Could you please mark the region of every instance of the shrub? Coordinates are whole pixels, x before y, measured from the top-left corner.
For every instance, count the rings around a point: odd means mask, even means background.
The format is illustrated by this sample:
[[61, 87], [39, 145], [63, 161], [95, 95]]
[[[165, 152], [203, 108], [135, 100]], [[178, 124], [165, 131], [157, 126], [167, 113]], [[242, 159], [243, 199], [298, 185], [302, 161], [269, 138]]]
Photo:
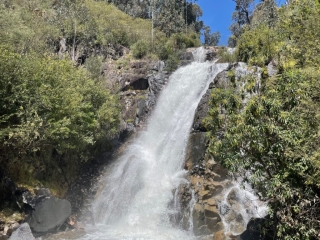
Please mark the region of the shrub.
[[228, 49], [226, 48], [222, 48], [220, 49], [219, 49], [218, 53], [219, 61], [217, 62], [222, 63], [228, 62], [232, 63], [237, 61], [237, 51], [228, 51]]
[[132, 51], [132, 53], [135, 58], [140, 59], [147, 55], [147, 54], [149, 51], [149, 44], [147, 43], [143, 40], [139, 40], [139, 41], [132, 45], [131, 49]]

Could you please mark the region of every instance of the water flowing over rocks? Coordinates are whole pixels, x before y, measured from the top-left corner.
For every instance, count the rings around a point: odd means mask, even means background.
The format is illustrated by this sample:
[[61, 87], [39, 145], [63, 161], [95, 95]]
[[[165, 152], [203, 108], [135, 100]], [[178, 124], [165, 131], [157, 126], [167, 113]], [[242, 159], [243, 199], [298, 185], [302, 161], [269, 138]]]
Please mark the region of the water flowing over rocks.
[[[154, 107], [161, 91], [167, 83], [170, 75], [168, 72], [163, 71], [164, 67], [164, 62], [160, 61], [148, 63], [143, 61], [130, 64], [134, 71], [139, 72], [148, 83], [148, 88], [144, 90], [134, 89], [135, 85], [127, 85], [130, 86], [127, 91], [125, 88], [120, 94], [120, 100], [123, 106], [121, 119], [122, 119], [119, 137], [113, 141], [113, 152], [106, 152], [89, 163], [82, 166], [78, 178], [72, 184], [67, 194], [67, 198], [72, 204], [72, 217], [76, 218], [76, 221], [82, 222], [86, 225], [95, 225], [91, 203], [93, 198], [99, 191], [99, 187], [95, 183], [100, 181], [104, 171], [124, 150], [131, 141], [130, 139], [134, 138], [137, 132], [145, 127], [146, 122]], [[112, 81], [122, 81], [121, 74], [115, 74]], [[68, 228], [74, 228], [75, 226], [68, 224]], [[132, 71], [131, 67], [128, 72]]]
[[[98, 239], [101, 235], [116, 239], [119, 233], [123, 239], [137, 237], [143, 239], [193, 239], [193, 237], [179, 228], [173, 227], [169, 220], [177, 214], [176, 209], [168, 207], [174, 199], [173, 190], [179, 186], [181, 182], [185, 182], [183, 164], [188, 133], [192, 123], [192, 117], [197, 104], [208, 85], [206, 77], [211, 63], [198, 64], [190, 64], [191, 68], [181, 69], [174, 73], [173, 79], [169, 80], [169, 75], [165, 72], [155, 72], [148, 77], [149, 91], [147, 97], [138, 101], [131, 99], [145, 90], [131, 89], [123, 92], [122, 99], [131, 100], [127, 103], [126, 118], [134, 116], [131, 127], [143, 129], [138, 134], [130, 137], [126, 146], [121, 146], [118, 150], [117, 161], [111, 162], [106, 169], [104, 174], [96, 179], [101, 185], [97, 184], [94, 191], [89, 193], [95, 193], [96, 199], [92, 206], [94, 222], [96, 226], [86, 228], [87, 234], [81, 239]], [[211, 205], [205, 209], [205, 214], [211, 217], [214, 222], [219, 213], [212, 211]], [[149, 115], [151, 110], [155, 106], [153, 113], [149, 118], [146, 128], [141, 123], [141, 119]], [[212, 75], [222, 70], [226, 66], [217, 66]], [[151, 99], [159, 97], [157, 104]], [[135, 112], [130, 110], [136, 108]], [[103, 223], [103, 228], [99, 227]], [[209, 201], [210, 204], [215, 205]]]
[[[257, 80], [257, 89], [259, 86], [260, 70], [254, 71], [250, 69], [243, 63], [230, 64], [226, 70], [221, 72], [212, 80], [207, 91], [203, 96], [197, 108], [188, 142], [185, 167], [189, 174], [189, 183], [182, 186], [180, 190], [181, 223], [185, 229], [192, 227], [195, 235], [204, 236], [214, 234], [214, 239], [241, 239], [240, 234], [244, 232], [250, 219], [254, 217], [264, 217], [266, 208], [250, 190], [249, 185], [245, 190], [240, 188], [238, 183], [234, 177], [225, 169], [210, 156], [206, 152], [208, 141], [206, 134], [207, 130], [203, 122], [209, 109], [209, 103], [211, 92], [213, 88], [222, 88], [231, 83], [227, 71], [232, 70], [237, 78], [241, 78], [249, 74], [254, 74]], [[196, 199], [194, 207], [191, 209], [189, 203], [193, 193]], [[223, 132], [217, 132], [218, 138], [222, 136]], [[192, 210], [190, 215], [190, 209]]]
[[[121, 100], [124, 104], [122, 136], [117, 144], [117, 152], [107, 153], [96, 160], [96, 164], [86, 166], [76, 182], [72, 184], [67, 198], [73, 203], [73, 212], [68, 221], [68, 228], [76, 230], [50, 236], [46, 239], [81, 239], [85, 240], [102, 239], [196, 239], [206, 240], [242, 239], [240, 233], [246, 234], [247, 224], [252, 217], [262, 216], [263, 212], [256, 212], [251, 209], [263, 207], [254, 195], [240, 188], [238, 183], [224, 168], [206, 153], [208, 143], [207, 130], [203, 122], [209, 108], [210, 93], [213, 88], [229, 85], [228, 70], [232, 69], [237, 77], [254, 72], [242, 63], [233, 64], [193, 63], [176, 71], [170, 79], [167, 72], [163, 71], [164, 64], [159, 62], [155, 64], [136, 63], [132, 81], [125, 77], [119, 81], [122, 85]], [[194, 59], [203, 62], [216, 56], [216, 49], [189, 50], [194, 54], [186, 54], [185, 59]], [[148, 76], [136, 78], [140, 74], [145, 74], [149, 65]], [[142, 89], [146, 83], [145, 78], [148, 82], [148, 89]], [[193, 123], [192, 117], [197, 107]], [[190, 127], [192, 130], [189, 136]], [[121, 144], [126, 139], [125, 144]]]

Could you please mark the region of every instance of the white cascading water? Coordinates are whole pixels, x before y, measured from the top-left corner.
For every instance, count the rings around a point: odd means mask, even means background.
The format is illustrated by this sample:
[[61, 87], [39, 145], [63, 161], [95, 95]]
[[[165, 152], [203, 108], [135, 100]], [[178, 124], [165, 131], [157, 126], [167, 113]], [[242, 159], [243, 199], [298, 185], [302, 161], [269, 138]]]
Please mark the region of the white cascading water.
[[[113, 165], [109, 167], [104, 180], [105, 184], [104, 188], [93, 204], [94, 217], [97, 226], [93, 229], [87, 229], [87, 234], [82, 239], [94, 240], [103, 239], [160, 239], [167, 240], [172, 239], [176, 240], [181, 239], [186, 240], [195, 238], [192, 232], [185, 231], [174, 225], [170, 220], [178, 209], [169, 208], [170, 202], [174, 201], [174, 190], [182, 183], [187, 183], [185, 177], [186, 173], [183, 169], [185, 157], [185, 151], [191, 126], [193, 121], [195, 110], [202, 96], [207, 89], [209, 84], [217, 74], [226, 68], [229, 64], [217, 64], [206, 62], [195, 62], [187, 66], [182, 67], [172, 74], [167, 85], [160, 96], [152, 115], [149, 120], [147, 129], [139, 134], [127, 148], [123, 154]], [[195, 59], [204, 60], [204, 55], [195, 56]], [[204, 54], [203, 48], [196, 52]], [[213, 65], [210, 76], [208, 69]]]

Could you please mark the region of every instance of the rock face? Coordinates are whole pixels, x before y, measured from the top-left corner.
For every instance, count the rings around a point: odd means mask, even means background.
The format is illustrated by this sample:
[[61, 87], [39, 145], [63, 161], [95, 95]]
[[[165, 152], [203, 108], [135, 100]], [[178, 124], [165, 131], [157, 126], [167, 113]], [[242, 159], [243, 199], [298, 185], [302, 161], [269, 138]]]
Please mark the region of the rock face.
[[22, 223], [24, 224], [20, 225], [18, 229], [14, 231], [9, 239], [10, 240], [33, 240], [35, 239], [31, 231], [30, 227], [28, 223]]
[[71, 206], [70, 202], [64, 199], [59, 199], [53, 196], [44, 198], [40, 203], [36, 204], [31, 214], [30, 225], [33, 231], [40, 232], [46, 232], [64, 223], [71, 213]]

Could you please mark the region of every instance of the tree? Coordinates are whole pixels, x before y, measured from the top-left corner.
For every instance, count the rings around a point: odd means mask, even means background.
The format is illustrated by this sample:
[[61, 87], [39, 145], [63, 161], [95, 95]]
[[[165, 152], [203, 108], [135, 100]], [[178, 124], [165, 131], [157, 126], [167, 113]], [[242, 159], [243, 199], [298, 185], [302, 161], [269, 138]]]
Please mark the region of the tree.
[[183, 9], [184, 1], [182, 0], [173, 1], [169, 0], [163, 0], [163, 1], [160, 7], [157, 11], [157, 14], [155, 20], [155, 27], [159, 28], [162, 31], [167, 35], [167, 37], [171, 36], [174, 33], [181, 32], [184, 26], [185, 26], [183, 16]]
[[[276, 233], [275, 239], [301, 239], [308, 240], [319, 239], [320, 233], [320, 177], [320, 143], [319, 139], [320, 127], [319, 121], [320, 111], [320, 87], [319, 54], [319, 49], [318, 45], [320, 29], [320, 8], [314, 0], [293, 1], [288, 5], [277, 10], [276, 22], [270, 24], [266, 21], [254, 23], [254, 16], [251, 22], [252, 26], [240, 28], [244, 31], [238, 40], [237, 46], [238, 58], [252, 65], [259, 65], [261, 69], [261, 78], [250, 76], [239, 78], [231, 70], [228, 74], [230, 81], [223, 87], [218, 87], [212, 90], [209, 116], [206, 122], [211, 132], [210, 151], [215, 160], [219, 161], [232, 172], [243, 177], [244, 182], [248, 182], [253, 187], [260, 198], [268, 202], [271, 225], [275, 227]], [[279, 70], [277, 75], [268, 78], [267, 65], [272, 59], [276, 62]], [[267, 13], [266, 18], [274, 18]]]
[[254, 1], [255, 0], [233, 0], [236, 4], [235, 11], [232, 15], [232, 20], [233, 22], [229, 29], [231, 31], [232, 35], [229, 41], [228, 42], [230, 47], [234, 47], [236, 44], [237, 40], [242, 32], [241, 29], [244, 25], [250, 25], [251, 21], [251, 16], [253, 9], [252, 9]]
[[256, 6], [256, 7], [252, 15], [252, 25], [266, 24], [267, 25], [271, 27], [276, 25], [275, 24], [277, 19], [277, 6], [274, 0], [265, 0]]
[[[88, 78], [84, 70], [75, 68], [70, 60], [59, 60], [49, 57], [41, 57], [31, 54], [22, 56], [15, 53], [6, 46], [0, 45], [0, 128], [0, 162], [2, 167], [10, 167], [19, 159], [19, 166], [33, 166], [38, 165], [44, 168], [57, 165], [52, 155], [53, 151], [61, 157], [80, 162], [88, 159], [91, 155], [89, 150], [94, 148], [97, 143], [104, 142], [115, 136], [119, 122], [119, 110], [116, 96], [111, 94], [98, 82]], [[20, 178], [14, 171], [10, 173]], [[78, 164], [70, 162], [70, 166]]]
[[253, 10], [252, 7], [254, 0], [232, 0], [236, 3], [235, 12], [233, 15], [233, 20], [235, 21], [241, 26], [245, 24], [250, 24], [251, 20], [251, 15]]
[[204, 44], [210, 46], [214, 46], [218, 45], [220, 38], [221, 36], [219, 31], [211, 33], [211, 28], [209, 26], [205, 26], [204, 29]]
[[187, 27], [199, 34], [203, 27], [204, 26], [203, 21], [200, 21], [199, 19], [202, 15], [203, 14], [202, 10], [199, 5], [196, 4], [191, 2], [186, 2], [185, 7], [186, 8], [184, 11], [184, 17]]

